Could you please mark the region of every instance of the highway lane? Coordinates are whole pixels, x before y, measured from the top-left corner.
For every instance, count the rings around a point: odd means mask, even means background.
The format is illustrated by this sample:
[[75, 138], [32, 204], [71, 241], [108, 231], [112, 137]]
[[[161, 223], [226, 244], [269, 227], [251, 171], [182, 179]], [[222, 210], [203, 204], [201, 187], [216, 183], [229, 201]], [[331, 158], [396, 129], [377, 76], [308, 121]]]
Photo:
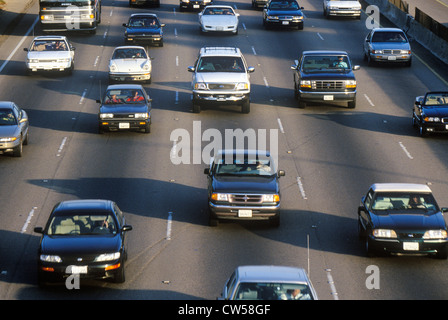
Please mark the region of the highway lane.
[[[362, 21], [322, 20], [319, 4], [304, 1], [307, 17], [304, 31], [262, 30], [260, 12], [250, 8], [250, 4], [235, 2], [246, 28], [236, 37], [199, 36], [195, 13], [178, 13], [175, 0], [155, 10], [167, 25], [165, 32], [167, 38], [164, 48], [150, 48], [150, 55], [154, 57], [154, 81], [148, 88], [154, 100], [154, 123], [151, 134], [125, 133], [96, 134], [96, 97], [107, 82], [107, 63], [114, 47], [122, 43], [122, 24], [134, 9], [129, 9], [122, 0], [103, 4], [103, 22], [95, 36], [70, 36], [77, 49], [77, 68], [72, 77], [22, 76], [20, 63], [25, 53], [17, 54], [2, 76], [2, 98], [13, 94], [16, 102], [30, 110], [34, 134], [22, 160], [1, 156], [1, 194], [10, 193], [11, 199], [1, 198], [2, 236], [8, 240], [0, 245], [2, 258], [0, 265], [8, 273], [0, 275], [2, 299], [72, 298], [179, 299], [214, 299], [219, 293], [226, 278], [238, 264], [269, 263], [307, 266], [306, 235], [310, 235], [311, 277], [322, 299], [396, 299], [445, 298], [443, 288], [448, 281], [442, 272], [447, 262], [418, 257], [364, 259], [362, 245], [356, 241], [356, 210], [359, 199], [371, 183], [378, 181], [430, 182], [441, 204], [447, 187], [441, 178], [446, 172], [445, 137], [420, 139], [410, 127], [410, 110], [415, 94], [443, 84], [416, 61], [411, 69], [393, 68], [368, 68], [362, 61], [360, 44], [366, 32]], [[288, 173], [282, 180], [283, 208], [282, 226], [277, 230], [258, 224], [223, 223], [217, 228], [208, 227], [204, 212], [206, 203], [204, 164], [175, 166], [169, 160], [172, 144], [169, 138], [173, 129], [184, 128], [191, 132], [194, 120], [201, 120], [202, 129], [254, 128], [279, 129], [279, 166]], [[130, 235], [130, 260], [127, 266], [127, 282], [123, 285], [93, 282], [74, 296], [64, 288], [41, 292], [35, 287], [34, 262], [38, 238], [32, 231], [32, 227], [44, 224], [53, 205], [61, 199], [103, 197], [115, 200], [126, 213], [134, 229]], [[236, 107], [206, 110], [197, 115], [191, 113], [188, 65], [193, 64], [199, 47], [205, 44], [238, 45], [256, 70], [252, 77], [253, 104], [250, 115], [242, 115]], [[363, 68], [356, 73], [360, 89], [357, 108], [353, 110], [326, 105], [297, 110], [293, 96], [290, 66], [303, 49], [346, 48]], [[373, 263], [381, 269], [381, 290], [367, 290], [365, 268]], [[338, 295], [332, 294], [328, 281], [328, 268], [334, 280]], [[171, 239], [167, 240], [169, 211], [172, 216]], [[21, 230], [35, 207], [26, 232]], [[27, 87], [26, 95], [21, 92], [21, 86]]]

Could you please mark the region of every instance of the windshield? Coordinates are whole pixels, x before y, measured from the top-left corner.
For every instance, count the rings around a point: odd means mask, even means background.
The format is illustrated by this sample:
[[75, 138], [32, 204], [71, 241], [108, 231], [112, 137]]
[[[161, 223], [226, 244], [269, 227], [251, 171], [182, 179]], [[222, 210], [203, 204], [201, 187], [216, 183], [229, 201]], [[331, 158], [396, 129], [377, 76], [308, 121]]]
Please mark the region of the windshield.
[[160, 26], [159, 22], [158, 21], [155, 17], [137, 17], [135, 18], [131, 18], [129, 21], [128, 26], [134, 28], [159, 28]]
[[314, 55], [312, 56], [305, 56], [302, 63], [302, 68], [304, 72], [309, 72], [326, 70], [329, 71], [343, 69], [350, 69], [350, 64], [347, 56], [343, 55], [335, 56], [324, 55], [326, 56], [318, 56]]
[[17, 120], [12, 110], [10, 109], [0, 109], [0, 126], [15, 125], [17, 125]]
[[313, 300], [309, 287], [305, 284], [285, 283], [266, 283], [261, 282], [257, 283], [241, 283], [238, 288], [234, 297], [234, 300]]
[[244, 72], [244, 64], [241, 58], [238, 57], [213, 56], [215, 57], [202, 57], [198, 64], [198, 69], [197, 67], [198, 72]]
[[371, 209], [376, 212], [395, 210], [394, 214], [395, 213], [409, 213], [416, 210], [423, 211], [430, 213], [434, 213], [439, 211], [437, 204], [432, 194], [404, 193], [381, 193], [377, 194], [372, 204]]
[[145, 50], [141, 48], [124, 48], [120, 49], [116, 49], [113, 54], [112, 59], [147, 59], [147, 56]]
[[407, 41], [406, 37], [403, 32], [398, 32], [392, 31], [394, 32], [377, 32], [379, 31], [373, 33], [372, 42], [391, 42], [406, 43]]
[[232, 9], [230, 8], [206, 8], [203, 14], [206, 15], [218, 15], [216, 16], [225, 15], [234, 15], [234, 13]]
[[276, 2], [271, 2], [271, 4], [269, 6], [270, 9], [289, 10], [298, 10], [299, 8], [299, 6], [297, 2], [295, 1], [274, 1]]
[[237, 175], [245, 176], [249, 175], [262, 176], [271, 176], [275, 173], [271, 159], [267, 157], [263, 158], [258, 158], [254, 157], [247, 157], [239, 159], [239, 157], [235, 157], [232, 162], [228, 159], [224, 158], [218, 160], [214, 165], [215, 175]]
[[31, 51], [68, 51], [68, 48], [66, 42], [62, 40], [35, 40], [32, 44], [30, 50]]
[[101, 234], [105, 235], [110, 234], [112, 235], [117, 233], [117, 226], [112, 215], [107, 214], [89, 213], [85, 213], [81, 214], [59, 215], [54, 216], [49, 225], [47, 232], [48, 235], [96, 235]]
[[145, 99], [143, 94], [140, 89], [115, 89], [107, 91], [104, 100], [104, 104], [140, 104], [145, 103]]
[[428, 106], [444, 106], [448, 105], [448, 93], [435, 93], [433, 94], [428, 94], [425, 99], [425, 103], [424, 104]]

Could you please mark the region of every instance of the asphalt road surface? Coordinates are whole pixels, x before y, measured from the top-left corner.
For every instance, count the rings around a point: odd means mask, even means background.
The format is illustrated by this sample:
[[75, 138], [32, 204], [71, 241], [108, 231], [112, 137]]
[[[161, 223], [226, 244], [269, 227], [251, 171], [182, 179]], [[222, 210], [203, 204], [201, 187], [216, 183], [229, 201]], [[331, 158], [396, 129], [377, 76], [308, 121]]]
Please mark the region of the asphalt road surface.
[[[76, 49], [75, 70], [72, 75], [25, 75], [23, 47], [29, 46], [33, 33], [19, 43], [38, 15], [29, 15], [1, 47], [0, 58], [4, 62], [14, 48], [19, 47], [0, 74], [0, 100], [12, 100], [28, 112], [31, 124], [29, 145], [24, 147], [23, 158], [0, 155], [0, 299], [216, 299], [229, 275], [237, 265], [266, 264], [298, 266], [307, 269], [320, 299], [448, 299], [448, 261], [414, 256], [367, 258], [357, 234], [357, 208], [361, 197], [373, 182], [404, 182], [429, 183], [440, 205], [447, 206], [448, 142], [446, 135], [421, 139], [410, 125], [414, 98], [430, 90], [448, 90], [447, 82], [428, 68], [425, 56], [414, 58], [412, 67], [368, 67], [362, 58], [362, 42], [367, 32], [364, 13], [361, 20], [324, 19], [320, 1], [303, 0], [306, 17], [304, 30], [264, 30], [261, 11], [252, 9], [249, 1], [219, 1], [235, 6], [240, 15], [240, 33], [236, 36], [200, 35], [196, 12], [179, 12], [177, 0], [165, 0], [158, 9], [129, 9], [128, 1], [106, 0], [103, 4], [102, 22], [95, 35], [67, 34]], [[224, 133], [226, 129], [263, 129], [278, 133], [279, 168], [287, 172], [281, 179], [282, 219], [279, 229], [261, 223], [222, 223], [216, 228], [207, 226], [205, 163], [174, 165], [170, 159], [173, 143], [169, 138], [174, 129], [185, 129], [193, 135], [193, 121], [200, 121], [201, 131], [214, 127]], [[126, 282], [122, 284], [100, 281], [88, 281], [75, 293], [62, 286], [41, 291], [37, 286], [36, 263], [39, 235], [32, 232], [34, 227], [44, 225], [53, 207], [59, 200], [101, 198], [114, 200], [124, 212], [134, 229], [129, 234], [129, 259], [126, 265]], [[122, 25], [132, 12], [155, 11], [164, 24], [165, 46], [148, 49], [153, 61], [153, 82], [145, 87], [153, 99], [153, 122], [150, 134], [127, 132], [97, 133], [98, 98], [108, 83], [108, 62], [114, 48], [124, 43]], [[252, 75], [251, 114], [242, 114], [239, 107], [209, 108], [198, 114], [192, 114], [190, 96], [191, 74], [187, 72], [187, 66], [193, 65], [200, 46], [238, 46], [255, 71]], [[344, 105], [315, 104], [299, 110], [294, 99], [291, 66], [302, 51], [315, 49], [347, 50], [355, 64], [362, 65], [356, 73], [358, 84], [357, 108], [348, 110]], [[371, 266], [380, 272], [379, 288], [368, 288]], [[37, 26], [34, 34], [41, 34]]]

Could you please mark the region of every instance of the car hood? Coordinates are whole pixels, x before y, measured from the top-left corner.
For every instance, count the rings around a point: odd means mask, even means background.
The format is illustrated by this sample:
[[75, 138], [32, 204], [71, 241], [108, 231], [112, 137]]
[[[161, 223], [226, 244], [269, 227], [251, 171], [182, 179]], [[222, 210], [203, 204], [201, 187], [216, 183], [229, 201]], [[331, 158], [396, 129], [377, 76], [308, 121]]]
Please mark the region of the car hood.
[[87, 254], [92, 254], [111, 253], [120, 251], [121, 245], [121, 239], [120, 235], [100, 236], [93, 235], [85, 236], [49, 236], [47, 235], [43, 237], [41, 244], [41, 253], [45, 254], [58, 255]]
[[405, 43], [399, 42], [371, 42], [371, 45], [372, 49], [379, 50], [389, 49], [398, 50], [410, 50], [410, 44], [406, 42]]
[[237, 17], [235, 16], [225, 15], [219, 16], [207, 15], [203, 15], [200, 20], [201, 20], [204, 25], [224, 26], [233, 25], [238, 21]]
[[375, 228], [379, 228], [399, 230], [418, 230], [441, 229], [445, 229], [445, 225], [443, 217], [440, 212], [433, 214], [425, 214], [420, 212], [422, 211], [417, 209], [414, 213], [405, 214], [401, 213], [394, 214], [376, 215], [375, 218]]
[[448, 104], [447, 106], [440, 107], [440, 106], [434, 107], [436, 106], [427, 106], [423, 107], [423, 112], [426, 116], [435, 117], [444, 117], [448, 116]]
[[332, 1], [328, 3], [328, 6], [342, 8], [346, 9], [349, 8], [361, 8], [361, 4], [357, 1]]
[[[150, 60], [144, 59], [136, 59], [130, 58], [128, 59], [117, 59], [111, 60], [110, 65], [114, 64], [117, 68], [116, 72], [142, 71], [143, 66], [148, 62], [151, 66], [151, 64]], [[151, 71], [151, 68], [150, 70], [147, 71]]]
[[267, 9], [267, 15], [272, 15], [291, 16], [301, 16], [303, 15], [301, 10], [290, 10], [272, 9]]
[[0, 126], [0, 137], [11, 137], [18, 136], [19, 134], [19, 127], [15, 125], [7, 125], [3, 126]]
[[29, 51], [27, 55], [28, 59], [58, 59], [71, 58], [71, 52], [69, 51]]
[[163, 33], [162, 30], [162, 28], [132, 28], [128, 27], [126, 30], [127, 34], [130, 35], [159, 35]]
[[278, 193], [278, 183], [275, 175], [273, 176], [214, 176], [212, 183], [212, 187], [215, 192], [242, 193]]
[[230, 83], [245, 82], [249, 81], [249, 78], [246, 72], [201, 72], [196, 74], [196, 81], [198, 82], [215, 83]]
[[106, 104], [108, 105], [102, 105], [100, 108], [100, 112], [103, 113], [124, 113], [122, 114], [129, 113], [144, 113], [149, 112], [148, 107], [146, 104], [120, 104], [116, 105], [110, 104]]

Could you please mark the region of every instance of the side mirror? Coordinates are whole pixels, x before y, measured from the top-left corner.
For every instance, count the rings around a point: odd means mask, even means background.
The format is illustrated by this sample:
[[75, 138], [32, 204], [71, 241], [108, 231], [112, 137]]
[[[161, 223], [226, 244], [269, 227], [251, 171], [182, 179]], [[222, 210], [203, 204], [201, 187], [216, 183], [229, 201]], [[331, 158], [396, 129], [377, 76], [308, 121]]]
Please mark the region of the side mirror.
[[43, 234], [43, 228], [41, 227], [35, 227], [34, 230], [34, 232], [38, 233]]
[[210, 173], [210, 168], [205, 168], [204, 170], [204, 174], [209, 175]]
[[97, 99], [96, 102], [97, 103], [101, 104], [101, 100]]
[[163, 23], [159, 25], [162, 27], [165, 27], [166, 25], [167, 24]]
[[121, 230], [123, 232], [130, 231], [132, 230], [132, 226], [128, 225], [124, 225]]
[[187, 66], [187, 71], [190, 72], [195, 72], [195, 67], [193, 66], [189, 66], [188, 68]]
[[127, 27], [128, 25], [125, 23], [122, 24], [123, 27]]
[[279, 170], [278, 173], [278, 177], [285, 176], [285, 171], [283, 170]]
[[448, 208], [446, 207], [442, 207], [441, 210], [442, 213], [448, 212]]
[[27, 52], [30, 50], [27, 48], [23, 48], [24, 51]]
[[355, 65], [355, 67], [354, 65], [352, 69], [355, 71], [359, 70], [360, 68], [360, 66], [359, 65]]
[[251, 66], [249, 66], [247, 70], [249, 74], [250, 73], [253, 73], [255, 70], [255, 68]]

